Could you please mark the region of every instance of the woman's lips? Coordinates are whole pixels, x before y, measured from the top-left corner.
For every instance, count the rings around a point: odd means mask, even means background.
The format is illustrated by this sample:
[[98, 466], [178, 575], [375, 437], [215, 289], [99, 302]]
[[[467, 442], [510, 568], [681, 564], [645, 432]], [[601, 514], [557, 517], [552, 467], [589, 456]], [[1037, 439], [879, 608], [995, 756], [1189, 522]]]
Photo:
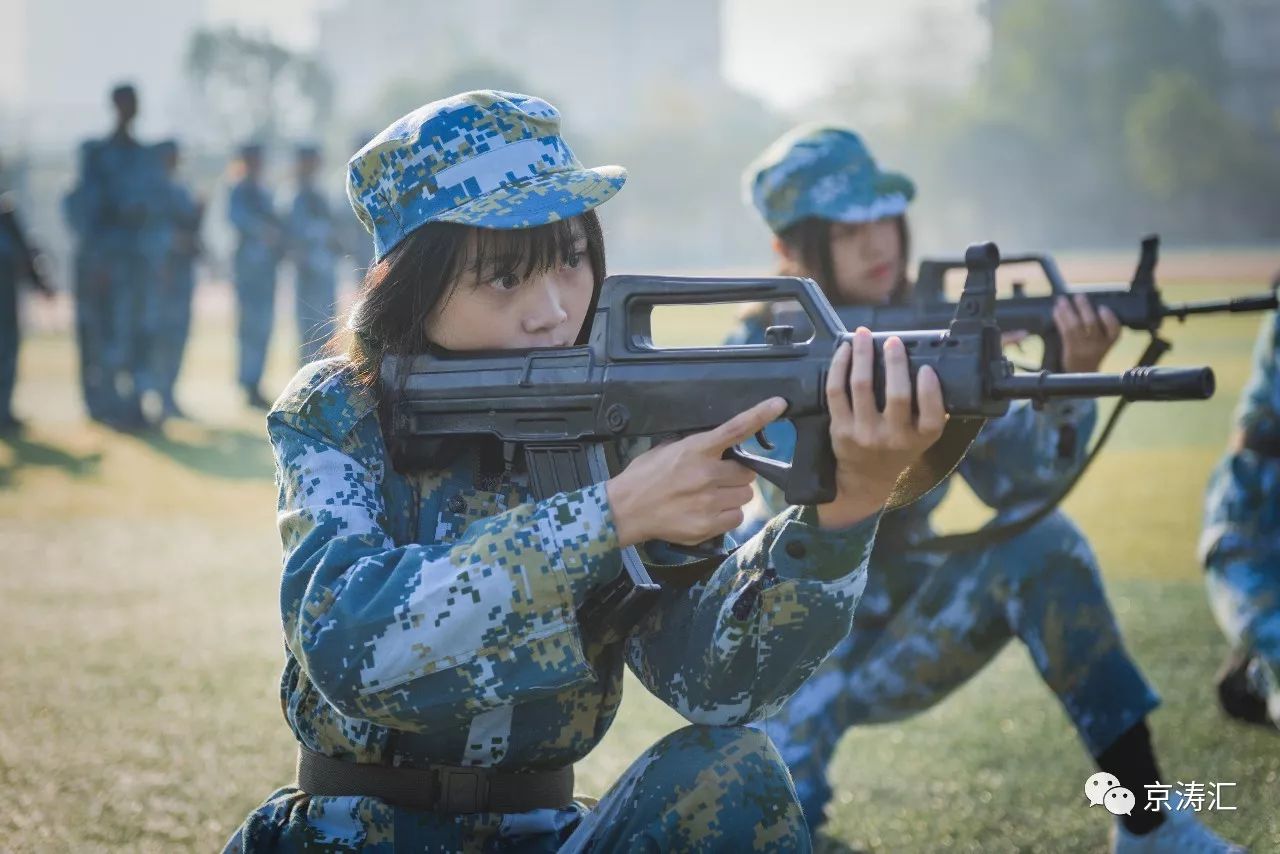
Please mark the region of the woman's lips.
[[868, 274], [869, 277], [877, 280], [882, 279], [890, 275], [892, 271], [892, 265], [888, 262], [876, 265], [869, 269]]

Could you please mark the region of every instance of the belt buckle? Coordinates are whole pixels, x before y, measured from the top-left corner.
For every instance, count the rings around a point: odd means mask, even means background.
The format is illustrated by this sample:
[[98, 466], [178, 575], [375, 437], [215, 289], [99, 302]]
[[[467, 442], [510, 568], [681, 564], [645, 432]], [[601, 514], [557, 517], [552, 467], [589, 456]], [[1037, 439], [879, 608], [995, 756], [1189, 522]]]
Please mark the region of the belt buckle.
[[482, 769], [454, 768], [443, 768], [438, 771], [437, 777], [438, 793], [437, 802], [439, 811], [449, 814], [483, 812], [488, 810], [489, 790], [489, 779]]

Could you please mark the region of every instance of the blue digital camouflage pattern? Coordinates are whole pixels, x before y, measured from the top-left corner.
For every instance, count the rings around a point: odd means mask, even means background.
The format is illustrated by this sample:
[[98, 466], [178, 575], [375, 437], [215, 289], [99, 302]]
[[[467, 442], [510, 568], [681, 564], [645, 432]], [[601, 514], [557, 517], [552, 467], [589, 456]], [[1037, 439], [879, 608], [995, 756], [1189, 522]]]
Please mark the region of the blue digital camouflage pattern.
[[139, 419], [141, 393], [156, 388], [151, 354], [156, 323], [155, 298], [161, 283], [166, 249], [165, 200], [159, 189], [167, 182], [159, 150], [126, 137], [116, 136], [82, 145], [78, 182], [64, 201], [64, 214], [78, 239], [76, 284], [78, 336], [81, 348], [82, 383], [90, 416], [108, 421], [129, 422]]
[[306, 364], [318, 358], [323, 345], [333, 331], [337, 297], [336, 265], [341, 249], [339, 226], [324, 195], [315, 186], [303, 186], [295, 196], [286, 225], [288, 246], [295, 270], [295, 314], [300, 346], [300, 362]]
[[1251, 450], [1244, 444], [1280, 446], [1280, 315], [1272, 314], [1262, 322], [1254, 352], [1254, 369], [1245, 388], [1235, 416], [1237, 431], [1235, 445], [1215, 470], [1208, 485], [1200, 550], [1207, 572], [1209, 598], [1217, 620], [1230, 641], [1254, 655], [1250, 675], [1262, 696], [1267, 697], [1269, 716], [1280, 726], [1280, 457]]
[[837, 222], [858, 223], [903, 214], [915, 194], [915, 185], [904, 174], [881, 171], [860, 136], [848, 129], [818, 125], [797, 127], [775, 142], [745, 170], [743, 178], [745, 199], [753, 205], [773, 232], [778, 233], [806, 218], [819, 218]]
[[467, 92], [427, 104], [397, 120], [361, 148], [349, 161], [348, 197], [359, 219], [373, 236], [375, 261], [380, 259], [413, 230], [431, 221], [445, 221], [490, 228], [530, 227], [579, 215], [612, 197], [625, 182], [626, 172], [621, 166], [583, 167], [560, 135], [560, 113], [541, 98], [492, 90]]
[[490, 472], [478, 450], [468, 450], [447, 469], [405, 476], [391, 467], [373, 398], [353, 386], [344, 360], [327, 360], [302, 370], [267, 417], [279, 481], [279, 523], [285, 555], [280, 599], [287, 653], [280, 691], [284, 713], [299, 743], [327, 755], [356, 762], [490, 766], [509, 770], [568, 765], [587, 755], [606, 733], [620, 705], [624, 662], [645, 686], [694, 725], [663, 740], [638, 760], [602, 802], [604, 820], [582, 823], [590, 804], [512, 815], [441, 816], [398, 809], [368, 798], [310, 797], [290, 787], [279, 791], [252, 815], [230, 841], [228, 850], [299, 850], [308, 844], [324, 850], [556, 850], [581, 822], [579, 841], [609, 839], [600, 850], [633, 850], [648, 833], [659, 850], [719, 850], [748, 838], [762, 850], [803, 850], [808, 840], [783, 767], [765, 739], [741, 725], [776, 711], [848, 632], [877, 526], [874, 518], [841, 532], [818, 529], [813, 508], [790, 508], [768, 522], [708, 579], [686, 590], [670, 589], [629, 638], [611, 645], [584, 633], [575, 616], [588, 593], [621, 572], [616, 534], [603, 483], [534, 502], [521, 470]]
[[274, 319], [277, 267], [283, 253], [285, 234], [270, 193], [261, 183], [246, 176], [231, 189], [228, 210], [229, 218], [239, 237], [234, 259], [234, 280], [238, 304], [237, 340], [238, 344], [238, 383], [245, 388], [257, 388], [263, 373]]
[[[825, 771], [841, 736], [853, 725], [899, 720], [931, 707], [978, 672], [1013, 638], [1020, 640], [1044, 681], [1057, 697], [1089, 752], [1095, 756], [1156, 707], [1159, 699], [1127, 654], [1106, 598], [1095, 556], [1081, 532], [1059, 511], [1022, 534], [987, 548], [946, 554], [901, 552], [899, 547], [933, 537], [930, 517], [949, 489], [948, 480], [918, 501], [884, 515], [853, 632], [766, 727], [791, 771], [808, 821], [817, 827], [831, 794]], [[988, 422], [957, 470], [979, 499], [997, 511], [992, 525], [1022, 516], [1059, 488], [1081, 465], [1097, 416], [1092, 400], [1054, 401], [1038, 411], [1024, 402], [1015, 403], [1005, 416]], [[737, 536], [749, 536], [783, 499], [767, 482], [759, 482], [761, 496]], [[775, 449], [758, 452], [789, 461], [794, 449], [794, 428], [780, 421], [764, 431]], [[759, 313], [745, 320], [729, 339], [729, 344], [760, 344], [771, 321]]]

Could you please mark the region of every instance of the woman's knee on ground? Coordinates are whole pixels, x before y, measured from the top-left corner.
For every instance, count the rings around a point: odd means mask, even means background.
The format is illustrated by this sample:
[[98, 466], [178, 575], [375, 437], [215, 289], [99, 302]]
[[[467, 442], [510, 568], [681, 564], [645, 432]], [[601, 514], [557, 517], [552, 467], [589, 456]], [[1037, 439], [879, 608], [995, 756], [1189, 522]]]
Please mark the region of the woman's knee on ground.
[[644, 824], [642, 835], [650, 840], [692, 850], [794, 850], [808, 845], [808, 837], [789, 772], [767, 735], [753, 728], [691, 725], [669, 734], [651, 747], [631, 769], [639, 774], [630, 787], [627, 808], [630, 821]]

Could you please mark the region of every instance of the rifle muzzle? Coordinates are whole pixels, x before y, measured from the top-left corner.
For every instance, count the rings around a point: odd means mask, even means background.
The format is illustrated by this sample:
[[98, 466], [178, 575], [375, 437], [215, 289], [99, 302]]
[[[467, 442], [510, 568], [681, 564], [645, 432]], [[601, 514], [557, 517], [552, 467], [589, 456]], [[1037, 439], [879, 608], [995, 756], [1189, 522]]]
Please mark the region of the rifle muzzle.
[[1053, 374], [1046, 372], [1017, 374], [999, 379], [993, 390], [996, 396], [1007, 399], [1029, 399], [1043, 402], [1054, 398], [1087, 397], [1119, 397], [1129, 401], [1205, 400], [1213, 396], [1216, 384], [1214, 373], [1210, 367], [1186, 368], [1136, 367], [1119, 374]]

